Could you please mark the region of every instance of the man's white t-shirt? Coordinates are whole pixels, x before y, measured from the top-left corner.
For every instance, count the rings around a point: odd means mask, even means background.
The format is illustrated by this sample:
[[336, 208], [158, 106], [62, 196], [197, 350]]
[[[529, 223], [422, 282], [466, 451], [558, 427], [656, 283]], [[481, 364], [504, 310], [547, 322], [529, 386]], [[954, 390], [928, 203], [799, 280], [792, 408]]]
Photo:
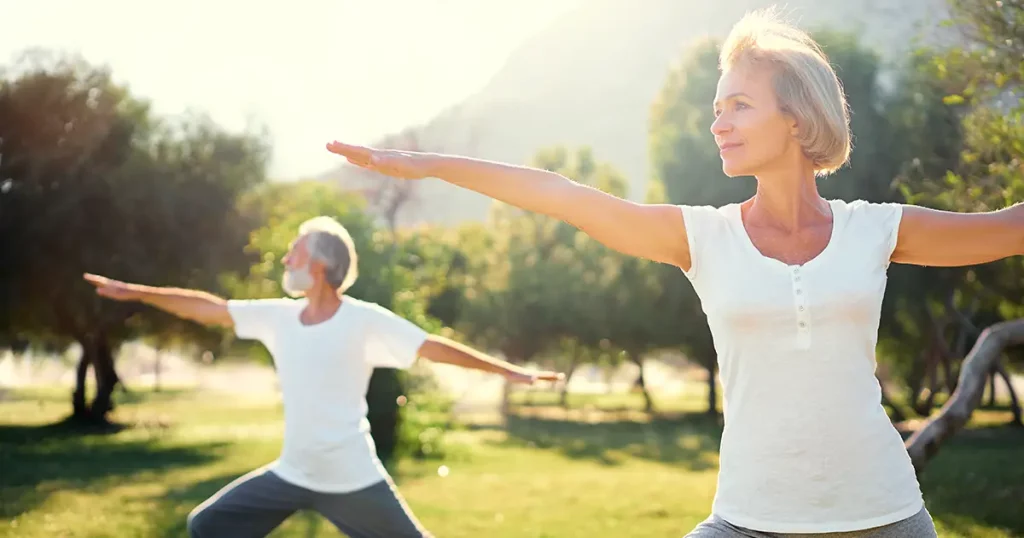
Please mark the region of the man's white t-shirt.
[[365, 488], [387, 478], [387, 472], [377, 457], [367, 418], [366, 390], [374, 367], [407, 368], [416, 360], [418, 350], [428, 335], [424, 330], [384, 308], [346, 295], [333, 317], [321, 323], [306, 325], [299, 320], [308, 300], [291, 298], [229, 301], [228, 306], [238, 338], [259, 340], [272, 355], [278, 375], [284, 410], [284, 437], [280, 457], [269, 466], [282, 479], [302, 487], [321, 492], [349, 492]]
[[713, 335], [723, 386], [724, 427], [720, 451], [720, 470], [713, 512], [737, 526], [768, 532], [817, 533], [850, 531], [889, 524], [915, 515], [923, 506], [922, 495], [905, 445], [882, 407], [879, 382], [875, 376], [875, 347], [887, 272], [902, 216], [902, 205], [832, 201], [833, 231], [828, 245], [817, 257], [798, 267], [760, 254], [743, 226], [739, 203], [720, 207], [682, 206], [693, 266], [685, 272], [698, 294]]

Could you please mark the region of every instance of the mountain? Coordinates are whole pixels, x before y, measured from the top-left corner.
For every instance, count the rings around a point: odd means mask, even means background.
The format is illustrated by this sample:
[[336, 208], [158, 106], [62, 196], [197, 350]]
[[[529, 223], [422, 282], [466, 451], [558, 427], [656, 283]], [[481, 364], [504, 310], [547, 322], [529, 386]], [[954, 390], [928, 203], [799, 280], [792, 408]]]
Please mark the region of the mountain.
[[[745, 12], [774, 4], [765, 0], [737, 0], [710, 2], [703, 0], [589, 0], [578, 9], [566, 14], [522, 45], [483, 90], [410, 132], [422, 150], [452, 153], [526, 165], [537, 150], [548, 145], [591, 146], [598, 160], [611, 162], [631, 179], [631, 199], [644, 197], [649, 170], [647, 148], [649, 110], [667, 74], [689, 44], [703, 37], [722, 37]], [[804, 29], [828, 28], [856, 32], [864, 45], [876, 49], [885, 60], [898, 60], [913, 46], [916, 35], [935, 40], [938, 26], [948, 12], [945, 0], [916, 0], [904, 3], [887, 0], [790, 0], [781, 10]], [[483, 197], [430, 178], [417, 184], [417, 201], [402, 209], [399, 225], [427, 222], [449, 224], [485, 218], [491, 203]], [[345, 188], [362, 189], [375, 180], [344, 166], [324, 174], [321, 179], [340, 182]]]

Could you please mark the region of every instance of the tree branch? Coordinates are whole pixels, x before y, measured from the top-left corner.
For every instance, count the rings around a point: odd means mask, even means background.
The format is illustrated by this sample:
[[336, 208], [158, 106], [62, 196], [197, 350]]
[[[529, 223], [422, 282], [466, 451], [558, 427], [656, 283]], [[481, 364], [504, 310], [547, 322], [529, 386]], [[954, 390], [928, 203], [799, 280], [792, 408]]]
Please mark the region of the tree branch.
[[1014, 345], [1024, 344], [1024, 318], [996, 324], [985, 329], [966, 358], [961, 369], [957, 388], [941, 410], [918, 431], [907, 440], [906, 446], [916, 470], [920, 473], [942, 444], [967, 424], [973, 412], [980, 404], [988, 374], [993, 371], [1006, 347]]

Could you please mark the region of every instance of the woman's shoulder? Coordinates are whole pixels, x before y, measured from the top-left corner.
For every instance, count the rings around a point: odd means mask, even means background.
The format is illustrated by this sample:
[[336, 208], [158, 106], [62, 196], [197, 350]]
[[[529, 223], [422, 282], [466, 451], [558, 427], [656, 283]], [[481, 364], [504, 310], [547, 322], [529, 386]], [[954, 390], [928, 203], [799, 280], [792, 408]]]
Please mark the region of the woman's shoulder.
[[724, 222], [729, 220], [733, 215], [739, 212], [739, 203], [731, 203], [719, 206], [711, 205], [679, 205], [685, 218], [699, 219], [703, 221], [718, 222]]
[[885, 225], [893, 219], [899, 219], [902, 214], [903, 204], [896, 202], [874, 202], [860, 199], [847, 202], [843, 200], [829, 200], [834, 210], [840, 208], [852, 222], [865, 225], [878, 224]]

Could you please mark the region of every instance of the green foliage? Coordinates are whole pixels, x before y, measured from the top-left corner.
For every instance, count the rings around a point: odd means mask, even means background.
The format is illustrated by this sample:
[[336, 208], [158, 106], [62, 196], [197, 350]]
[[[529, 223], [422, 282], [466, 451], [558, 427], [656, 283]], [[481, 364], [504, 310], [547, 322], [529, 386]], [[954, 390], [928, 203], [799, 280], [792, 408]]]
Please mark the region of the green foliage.
[[[480, 239], [479, 230], [468, 228], [467, 233], [478, 238], [463, 244], [475, 245], [473, 251], [465, 251], [468, 261], [480, 257], [472, 272], [483, 275], [467, 283], [465, 310], [459, 328], [481, 345], [500, 350], [513, 361], [525, 361], [556, 350], [573, 350], [569, 357], [555, 353], [563, 368], [589, 360], [614, 361], [606, 336], [614, 313], [606, 301], [607, 290], [615, 278], [619, 258], [576, 228], [545, 216], [523, 212], [509, 206], [499, 206], [492, 215], [489, 239]], [[598, 187], [618, 196], [626, 196], [627, 181], [607, 164], [597, 163], [588, 147], [572, 153], [562, 146], [540, 150], [534, 160], [535, 166], [554, 171], [580, 182]]]
[[[225, 133], [203, 117], [188, 117], [175, 122], [150, 117], [147, 105], [111, 82], [109, 72], [73, 59], [30, 56], [0, 86], [0, 175], [7, 178], [1, 198], [5, 248], [20, 255], [4, 257], [18, 264], [6, 267], [11, 307], [19, 312], [13, 328], [34, 334], [51, 333], [69, 337], [98, 324], [116, 332], [128, 313], [118, 305], [96, 300], [80, 278], [82, 272], [90, 271], [147, 283], [183, 285], [196, 283], [242, 261], [235, 253], [246, 233], [233, 207], [238, 193], [262, 181], [268, 149], [260, 137]], [[155, 326], [152, 319], [138, 327], [152, 333], [167, 328], [167, 320]]]
[[[1024, 23], [1024, 4], [1015, 1], [989, 2], [974, 0], [951, 0], [950, 5], [953, 23], [967, 41], [963, 45], [943, 50], [921, 50], [914, 56], [901, 84], [903, 94], [894, 119], [910, 152], [903, 155], [905, 164], [899, 176], [899, 185], [909, 202], [942, 209], [966, 212], [997, 210], [1020, 202], [1024, 196], [1024, 99], [1020, 99], [1024, 80], [1024, 42], [1019, 31]], [[910, 348], [922, 349], [934, 341], [935, 330], [929, 318], [965, 317], [979, 327], [1002, 320], [1024, 316], [1024, 304], [1020, 300], [1024, 266], [1018, 257], [979, 266], [960, 269], [907, 270], [900, 289], [905, 292], [892, 300], [890, 330], [894, 337], [886, 346], [911, 354]], [[964, 328], [940, 336], [953, 349]], [[923, 376], [911, 365], [901, 369]]]
[[407, 458], [418, 460], [436, 460], [443, 459], [450, 455], [450, 443], [446, 434], [454, 427], [452, 423], [452, 413], [453, 401], [441, 391], [429, 374], [412, 371], [408, 377], [408, 396], [399, 400], [401, 411], [401, 421], [398, 431], [398, 440], [393, 461], [399, 461]]
[[[103, 300], [81, 278], [86, 271], [131, 281], [217, 290], [216, 275], [248, 264], [241, 251], [248, 228], [234, 207], [239, 193], [262, 182], [269, 149], [260, 133], [227, 133], [204, 117], [185, 117], [175, 122], [151, 116], [149, 106], [112, 81], [109, 71], [78, 59], [33, 53], [8, 68], [0, 77], [0, 210], [0, 255], [3, 259], [0, 328], [4, 339], [34, 342], [57, 349], [76, 341], [83, 346], [82, 365], [93, 367], [99, 389], [88, 414], [101, 420], [110, 408], [109, 396], [118, 382], [112, 357], [120, 342], [129, 338], [148, 337], [157, 342], [183, 341], [218, 342], [218, 334], [135, 305]], [[86, 418], [82, 375], [74, 399], [75, 417]]]

